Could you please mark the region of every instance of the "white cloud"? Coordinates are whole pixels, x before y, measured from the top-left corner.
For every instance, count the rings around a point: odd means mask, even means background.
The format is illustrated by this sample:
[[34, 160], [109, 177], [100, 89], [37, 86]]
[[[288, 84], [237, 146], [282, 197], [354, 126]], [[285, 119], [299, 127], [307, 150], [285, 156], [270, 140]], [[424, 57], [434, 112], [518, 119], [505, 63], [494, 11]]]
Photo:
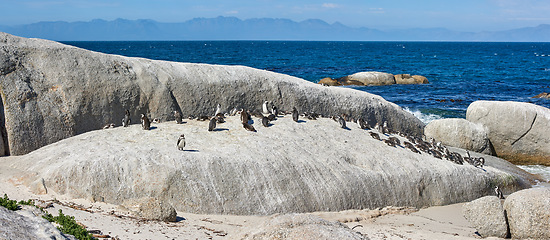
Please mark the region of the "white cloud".
[[225, 12], [225, 14], [229, 14], [232, 15], [237, 14], [240, 12], [236, 10], [233, 10]]
[[338, 8], [339, 6], [339, 5], [332, 3], [323, 3], [322, 6], [324, 8], [331, 8], [329, 9]]

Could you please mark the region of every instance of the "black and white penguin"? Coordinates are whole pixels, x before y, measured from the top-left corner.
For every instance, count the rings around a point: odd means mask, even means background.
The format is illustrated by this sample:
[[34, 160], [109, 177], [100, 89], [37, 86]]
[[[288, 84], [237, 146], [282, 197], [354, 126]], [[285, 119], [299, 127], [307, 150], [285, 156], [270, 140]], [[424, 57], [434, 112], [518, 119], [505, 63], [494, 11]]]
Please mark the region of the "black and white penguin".
[[371, 129], [370, 128], [366, 122], [365, 122], [363, 118], [359, 118], [357, 121], [357, 123], [361, 129], [367, 130]]
[[296, 108], [297, 107], [293, 107], [292, 114], [293, 121], [298, 122], [298, 118], [299, 114]]
[[150, 130], [150, 127], [151, 123], [149, 119], [145, 114], [141, 114], [141, 118], [142, 128], [144, 130]]
[[269, 122], [271, 121], [267, 118], [269, 117], [264, 117], [266, 116], [262, 117], [261, 122], [262, 120], [262, 125], [265, 127], [269, 127]]
[[268, 108], [269, 101], [268, 103], [268, 101], [264, 101], [263, 105], [262, 103], [262, 108], [263, 114], [269, 114], [270, 112]]
[[243, 128], [244, 128], [249, 131], [256, 132], [255, 128], [251, 125], [247, 123], [243, 122], [242, 125], [243, 123]]
[[221, 106], [220, 104], [217, 104], [217, 106], [214, 116], [216, 116], [221, 113], [222, 113]]
[[174, 111], [175, 120], [177, 124], [181, 124], [182, 122], [182, 116], [180, 112], [176, 110], [177, 111]]
[[250, 119], [250, 114], [249, 116], [248, 111], [243, 109], [241, 112], [241, 121], [244, 125], [244, 123], [248, 123], [248, 122]]
[[373, 132], [369, 132], [369, 133], [371, 136], [372, 137], [377, 140], [380, 140], [380, 138], [379, 134]]
[[276, 119], [276, 115], [272, 114], [269, 114], [267, 117], [268, 120], [271, 121], [277, 120]]
[[125, 115], [123, 119], [122, 120], [122, 126], [124, 127], [128, 127], [131, 121], [130, 116], [129, 110], [126, 110], [125, 113]]
[[279, 114], [278, 108], [272, 103], [271, 104], [271, 113], [276, 116], [280, 115]]
[[212, 117], [209, 122], [208, 131], [213, 131], [216, 127], [217, 118], [216, 117]]
[[496, 186], [494, 190], [495, 190], [496, 196], [500, 199], [505, 199], [503, 195], [503, 194], [498, 186]]
[[345, 119], [343, 117], [339, 117], [338, 119], [338, 123], [339, 123], [341, 128], [345, 129], [347, 128]]
[[114, 128], [115, 126], [115, 124], [113, 123], [111, 123], [106, 125], [102, 128], [105, 129]]
[[186, 141], [185, 143], [185, 138], [184, 134], [181, 134], [177, 141], [177, 146], [179, 150], [183, 151], [184, 146], [185, 148]]

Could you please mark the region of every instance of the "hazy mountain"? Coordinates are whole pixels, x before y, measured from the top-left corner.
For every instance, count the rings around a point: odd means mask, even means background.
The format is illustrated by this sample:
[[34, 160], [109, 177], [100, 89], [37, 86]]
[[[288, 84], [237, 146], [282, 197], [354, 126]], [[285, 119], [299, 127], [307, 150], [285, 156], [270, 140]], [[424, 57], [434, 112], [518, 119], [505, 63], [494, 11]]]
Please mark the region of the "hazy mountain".
[[50, 22], [40, 22], [31, 24], [14, 26], [0, 26], [0, 31], [20, 36], [42, 38], [60, 41], [131, 40], [330, 40], [353, 41], [483, 41], [531, 41], [546, 42], [550, 41], [550, 25], [542, 25], [505, 31], [465, 32], [454, 31], [443, 28], [436, 28], [424, 29], [420, 28], [385, 31], [367, 28], [352, 28], [337, 22], [332, 24], [317, 19], [313, 19], [297, 22], [288, 19], [268, 18], [259, 18], [243, 20], [233, 17], [218, 17], [216, 18], [196, 18], [182, 23], [163, 23], [151, 20], [134, 20], [118, 19], [111, 21], [107, 21], [99, 19], [86, 22], [66, 22], [62, 21]]

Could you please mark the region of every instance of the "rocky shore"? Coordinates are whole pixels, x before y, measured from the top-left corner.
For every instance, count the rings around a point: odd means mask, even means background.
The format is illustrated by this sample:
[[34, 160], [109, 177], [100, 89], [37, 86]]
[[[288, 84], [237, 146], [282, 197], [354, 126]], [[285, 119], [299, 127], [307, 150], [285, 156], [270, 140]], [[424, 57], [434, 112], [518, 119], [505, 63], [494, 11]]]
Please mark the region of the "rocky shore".
[[[421, 208], [462, 203], [492, 194], [497, 185], [506, 194], [529, 188], [538, 178], [497, 157], [448, 147], [435, 141], [423, 141], [424, 124], [410, 113], [376, 95], [351, 89], [326, 87], [293, 77], [247, 67], [167, 62], [102, 54], [39, 39], [27, 39], [0, 33], [1, 149], [4, 156], [0, 162], [0, 179], [5, 184], [0, 190], [21, 198], [30, 197], [54, 202], [54, 208], [74, 209], [76, 202], [81, 202], [80, 210], [104, 208], [96, 212], [132, 219], [129, 225], [152, 220], [175, 221], [174, 225], [165, 226], [201, 232], [197, 235], [175, 234], [171, 237], [213, 238], [222, 237], [245, 239], [301, 236], [312, 239], [361, 238], [384, 238], [380, 233], [357, 229], [362, 224], [374, 226], [371, 216], [382, 219], [384, 215], [413, 215]], [[469, 110], [469, 123], [461, 124], [475, 130], [465, 136], [481, 136], [481, 140], [464, 141], [463, 148], [492, 149], [497, 156], [505, 154], [488, 122], [495, 121], [490, 112]], [[511, 144], [525, 146], [529, 139], [542, 140], [530, 135], [546, 126], [544, 110], [529, 107], [536, 112], [531, 123], [519, 122], [521, 133]], [[270, 123], [263, 125], [261, 111], [264, 100], [272, 102], [282, 110]], [[229, 114], [234, 109], [250, 109], [254, 116], [245, 122], [256, 130], [248, 131], [238, 115]], [[209, 131], [209, 122], [196, 119], [214, 117], [217, 103], [225, 118]], [[149, 130], [143, 130], [138, 123], [141, 114], [158, 119]], [[132, 124], [128, 127], [119, 127], [127, 108]], [[414, 235], [419, 238], [450, 236], [440, 232]], [[288, 112], [295, 107], [300, 111], [299, 121], [294, 121]], [[174, 110], [184, 114], [184, 121], [178, 124], [174, 121]], [[475, 237], [465, 224], [460, 231], [464, 237]], [[183, 133], [187, 144], [179, 151], [177, 141]], [[403, 228], [424, 233], [425, 229], [404, 224]], [[226, 231], [212, 230], [218, 222], [222, 222]], [[471, 109], [486, 109], [486, 105], [499, 105], [490, 102]], [[429, 218], [424, 210], [414, 216]], [[101, 128], [112, 122], [115, 127]], [[65, 199], [63, 205], [53, 199]], [[513, 107], [517, 112], [526, 107]], [[395, 232], [394, 237], [406, 233]], [[363, 118], [365, 127], [358, 121]]]
[[418, 75], [402, 74], [398, 74], [394, 75], [389, 73], [377, 72], [359, 72], [351, 75], [335, 79], [329, 78], [324, 78], [319, 81], [318, 84], [329, 86], [344, 86], [348, 85], [369, 86], [394, 85], [392, 84], [428, 84], [429, 82], [427, 78], [423, 76]]

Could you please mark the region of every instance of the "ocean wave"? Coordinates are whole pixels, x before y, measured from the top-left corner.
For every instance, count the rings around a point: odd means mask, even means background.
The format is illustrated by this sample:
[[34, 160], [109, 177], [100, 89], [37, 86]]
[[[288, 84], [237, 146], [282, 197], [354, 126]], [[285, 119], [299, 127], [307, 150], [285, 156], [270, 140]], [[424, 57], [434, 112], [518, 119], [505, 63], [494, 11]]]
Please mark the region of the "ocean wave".
[[520, 168], [530, 173], [538, 175], [548, 182], [549, 180], [550, 182], [550, 168], [549, 166], [537, 165], [516, 165]]
[[435, 120], [442, 119], [444, 118], [440, 116], [435, 114], [430, 114], [432, 113], [425, 114], [418, 110], [412, 110], [407, 107], [405, 107], [404, 110], [411, 113], [412, 114], [419, 119], [424, 123], [427, 124]]

